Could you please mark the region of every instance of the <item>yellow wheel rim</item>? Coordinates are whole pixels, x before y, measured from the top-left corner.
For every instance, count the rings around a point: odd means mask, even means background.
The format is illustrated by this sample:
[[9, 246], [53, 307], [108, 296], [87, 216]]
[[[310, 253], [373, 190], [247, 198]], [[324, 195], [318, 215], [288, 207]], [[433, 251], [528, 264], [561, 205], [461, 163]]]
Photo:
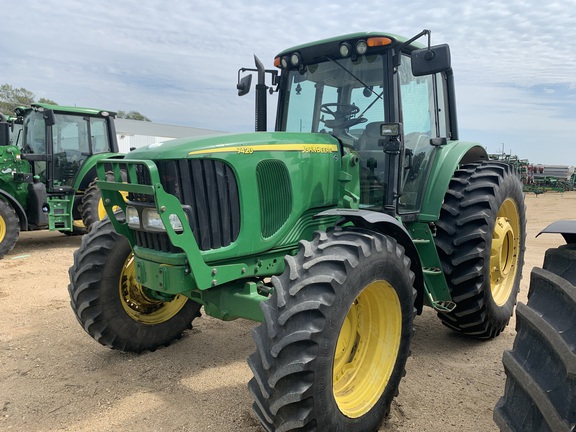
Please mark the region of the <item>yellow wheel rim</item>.
[[85, 228], [85, 226], [82, 220], [74, 220], [73, 223], [73, 227], [78, 228]]
[[520, 247], [520, 238], [521, 236], [519, 215], [517, 207], [514, 201], [509, 198], [504, 201], [500, 208], [497, 217], [493, 234], [490, 259], [490, 280], [492, 297], [498, 306], [503, 306], [508, 300], [513, 290], [515, 279], [517, 273]]
[[133, 253], [131, 253], [125, 262], [121, 274], [119, 286], [121, 302], [124, 309], [129, 316], [134, 320], [141, 323], [150, 325], [159, 324], [168, 321], [180, 311], [188, 299], [186, 297], [178, 295], [172, 301], [167, 302], [151, 298], [145, 294], [142, 286], [136, 280], [136, 276]]
[[[101, 197], [98, 202], [97, 211], [98, 216], [98, 220], [101, 220], [107, 215], [106, 210], [104, 206], [103, 200]], [[127, 201], [127, 199], [128, 193], [125, 191], [121, 191], [120, 193], [125, 201]], [[112, 209], [113, 213], [114, 212], [120, 209], [120, 207], [115, 205]]]
[[2, 242], [3, 241], [5, 237], [7, 232], [7, 228], [6, 223], [3, 217], [1, 215], [0, 217], [0, 242]]
[[397, 358], [400, 346], [402, 326], [402, 314], [399, 299], [393, 287], [387, 281], [379, 280], [369, 284], [359, 295], [352, 305], [341, 328], [334, 357], [333, 378], [333, 391], [336, 403], [343, 414], [350, 418], [358, 418], [370, 411], [381, 397], [392, 374]]
[[107, 215], [103, 202], [102, 198], [100, 198], [98, 202], [98, 206], [97, 211], [98, 215], [98, 219], [101, 220]]

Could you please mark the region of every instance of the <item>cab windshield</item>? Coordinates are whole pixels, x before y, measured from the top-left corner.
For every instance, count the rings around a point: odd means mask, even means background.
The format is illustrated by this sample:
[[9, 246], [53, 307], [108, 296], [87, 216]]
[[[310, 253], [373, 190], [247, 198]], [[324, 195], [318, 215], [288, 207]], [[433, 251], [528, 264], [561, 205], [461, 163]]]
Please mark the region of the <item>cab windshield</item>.
[[349, 58], [327, 61], [307, 66], [305, 72], [291, 71], [289, 75], [282, 122], [285, 130], [293, 132], [323, 132], [333, 134], [346, 144], [352, 145], [361, 135], [368, 123], [385, 121], [383, 85], [384, 78], [384, 56], [379, 54], [371, 56], [362, 56], [353, 60]]
[[[55, 123], [52, 127], [52, 141], [54, 147], [50, 153], [54, 154], [63, 153], [70, 157], [80, 158], [95, 153], [111, 151], [107, 130], [106, 119], [102, 118], [67, 114], [55, 113]], [[23, 125], [25, 132], [22, 143], [23, 153], [44, 154], [48, 153], [46, 138], [46, 126], [41, 112], [31, 112], [26, 118]]]
[[[23, 124], [24, 134], [21, 148], [23, 154], [30, 155], [26, 157], [34, 161], [33, 172], [43, 180], [47, 178], [47, 169], [46, 164], [49, 159], [46, 155], [52, 155], [53, 167], [53, 179], [54, 186], [72, 186], [78, 172], [88, 157], [93, 154], [111, 151], [107, 122], [105, 118], [87, 116], [79, 114], [72, 114], [54, 113], [55, 124], [51, 128], [46, 126], [42, 112], [31, 112], [26, 117]], [[50, 141], [45, 138], [51, 129], [51, 140], [52, 148], [48, 148]]]
[[[282, 83], [283, 98], [279, 107], [279, 130], [293, 132], [329, 133], [339, 139], [343, 146], [358, 154], [361, 166], [360, 199], [361, 207], [381, 211], [383, 203], [382, 198], [390, 180], [384, 150], [381, 144], [380, 125], [386, 121], [398, 121], [402, 122], [404, 151], [402, 160], [400, 185], [402, 190], [397, 210], [400, 214], [417, 212], [420, 207], [425, 183], [435, 148], [430, 143], [430, 137], [447, 137], [447, 121], [442, 89], [443, 79], [432, 75], [417, 77], [412, 74], [410, 56], [403, 52], [400, 64], [391, 75], [388, 65], [388, 57], [393, 51], [378, 54], [333, 60], [329, 59], [320, 63], [308, 65], [302, 70], [290, 70]], [[398, 94], [390, 95], [388, 88], [395, 88]], [[386, 112], [393, 109], [399, 112]]]

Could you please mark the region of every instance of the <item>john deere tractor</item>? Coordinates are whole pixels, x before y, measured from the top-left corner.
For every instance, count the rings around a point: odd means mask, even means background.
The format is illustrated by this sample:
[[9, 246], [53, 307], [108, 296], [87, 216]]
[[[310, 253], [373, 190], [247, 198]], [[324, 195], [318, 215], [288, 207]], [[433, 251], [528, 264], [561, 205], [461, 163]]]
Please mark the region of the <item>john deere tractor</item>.
[[[135, 150], [123, 158], [98, 161], [98, 185], [109, 217], [101, 222], [83, 240], [69, 272], [71, 305], [81, 325], [95, 340], [112, 349], [135, 352], [157, 349], [180, 337], [204, 307], [205, 314], [225, 320], [245, 318], [262, 322], [253, 333], [256, 349], [247, 361], [254, 375], [248, 385], [254, 399], [253, 408], [264, 429], [271, 431], [375, 431], [388, 413], [409, 357], [414, 317], [425, 305], [435, 309], [445, 326], [479, 339], [495, 338], [508, 324], [518, 293], [525, 247], [525, 210], [521, 183], [510, 165], [489, 159], [482, 145], [458, 140], [454, 82], [448, 45], [430, 46], [429, 30], [409, 39], [385, 33], [354, 33], [282, 50], [274, 60], [276, 69], [266, 69], [257, 58], [255, 68], [240, 68], [238, 90], [241, 95], [250, 92], [252, 73], [256, 72], [256, 132], [171, 141]], [[275, 132], [266, 131], [266, 99], [269, 92], [279, 93]], [[427, 47], [415, 41], [427, 35]]]
[[80, 234], [90, 229], [93, 223], [105, 216], [105, 211], [100, 202], [100, 192], [95, 183], [97, 160], [109, 158], [118, 153], [114, 123], [114, 113], [101, 110], [43, 104], [34, 104], [30, 107], [16, 109], [16, 116], [0, 122], [3, 137], [0, 141], [0, 259], [14, 247], [21, 231], [42, 229], [57, 230], [67, 234]]
[[501, 431], [520, 432], [576, 432], [576, 220], [556, 221], [539, 233], [561, 233], [567, 244], [546, 251], [542, 268], [535, 267], [531, 273], [528, 303], [518, 303], [516, 319], [516, 335], [513, 348], [503, 354], [503, 363], [507, 377], [504, 397], [499, 400], [494, 411], [494, 418]]

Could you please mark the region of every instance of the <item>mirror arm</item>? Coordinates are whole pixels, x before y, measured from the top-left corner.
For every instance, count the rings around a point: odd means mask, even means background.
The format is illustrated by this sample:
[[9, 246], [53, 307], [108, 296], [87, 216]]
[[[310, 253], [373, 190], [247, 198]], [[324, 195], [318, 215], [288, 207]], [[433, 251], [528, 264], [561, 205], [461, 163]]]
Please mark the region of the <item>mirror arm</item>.
[[396, 49], [396, 53], [394, 56], [394, 66], [396, 67], [400, 66], [400, 62], [401, 54], [402, 50], [416, 40], [425, 35], [429, 36], [428, 37], [428, 49], [430, 52], [431, 42], [431, 30], [425, 29], [419, 33], [402, 44]]

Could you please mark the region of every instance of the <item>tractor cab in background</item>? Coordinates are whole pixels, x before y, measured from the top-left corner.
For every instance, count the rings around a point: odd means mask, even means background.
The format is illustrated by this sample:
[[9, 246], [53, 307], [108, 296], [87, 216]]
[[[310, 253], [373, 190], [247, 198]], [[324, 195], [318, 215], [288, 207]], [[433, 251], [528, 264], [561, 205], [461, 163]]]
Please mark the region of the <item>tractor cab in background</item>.
[[46, 104], [34, 104], [30, 107], [16, 109], [17, 118], [16, 123], [21, 124], [23, 132], [16, 143], [21, 150], [22, 158], [30, 162], [33, 176], [38, 176], [47, 187], [47, 192], [52, 193], [71, 192], [75, 190], [75, 186], [82, 189], [88, 185], [76, 184], [78, 175], [86, 161], [96, 154], [109, 153], [118, 153], [118, 149], [113, 119], [115, 113], [110, 113], [106, 111], [94, 110], [89, 114], [86, 109], [76, 109], [68, 107], [50, 106]]
[[96, 185], [96, 161], [105, 158], [116, 157], [118, 153], [114, 121], [115, 113], [103, 110], [36, 103], [28, 107], [17, 107], [14, 116], [1, 118], [0, 126], [0, 259], [13, 248], [21, 231], [42, 229], [57, 230], [69, 235], [81, 234], [89, 230], [94, 222], [100, 219], [106, 214], [100, 202], [101, 195]]

